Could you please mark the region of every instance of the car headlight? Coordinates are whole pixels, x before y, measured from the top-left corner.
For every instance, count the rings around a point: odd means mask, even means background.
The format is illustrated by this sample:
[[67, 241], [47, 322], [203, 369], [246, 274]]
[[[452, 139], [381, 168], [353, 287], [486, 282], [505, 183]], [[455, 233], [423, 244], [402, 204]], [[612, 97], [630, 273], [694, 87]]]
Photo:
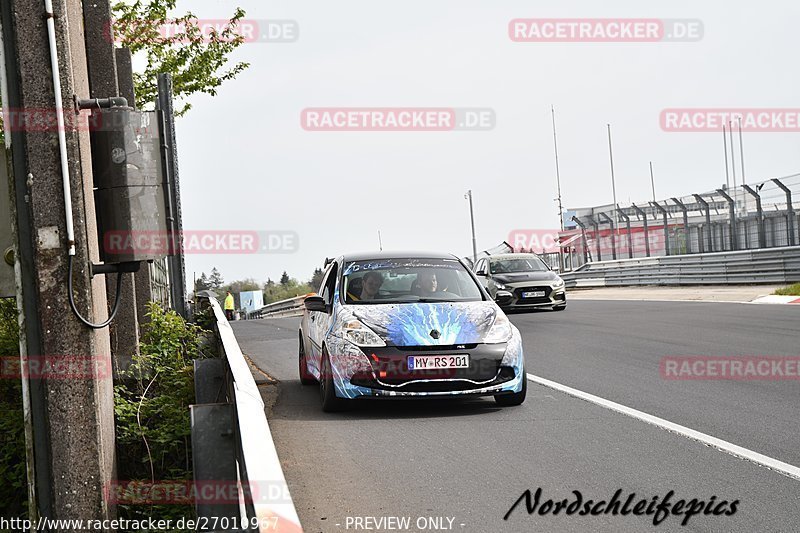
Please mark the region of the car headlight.
[[494, 323], [485, 338], [484, 342], [488, 344], [502, 343], [507, 342], [511, 339], [513, 333], [511, 324], [507, 317], [503, 313], [498, 313]]
[[494, 283], [497, 289], [504, 290], [506, 290], [508, 287], [502, 283], [498, 282], [499, 281], [494, 281]]
[[345, 339], [357, 346], [362, 347], [381, 347], [385, 346], [385, 342], [372, 330], [358, 320], [353, 320], [346, 323], [343, 328], [343, 335]]
[[512, 336], [512, 337], [508, 344], [503, 358], [501, 362], [501, 366], [508, 366], [517, 367], [523, 364], [523, 350], [520, 336]]
[[564, 287], [565, 283], [563, 279], [559, 278], [557, 280], [553, 282], [552, 286], [554, 287], [552, 288], [560, 288]]

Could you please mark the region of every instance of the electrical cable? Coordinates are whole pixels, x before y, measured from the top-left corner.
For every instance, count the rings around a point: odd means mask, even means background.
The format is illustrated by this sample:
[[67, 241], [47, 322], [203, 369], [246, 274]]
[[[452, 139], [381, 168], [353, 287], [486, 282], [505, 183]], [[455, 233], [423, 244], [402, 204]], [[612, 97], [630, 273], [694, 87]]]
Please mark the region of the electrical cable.
[[81, 322], [87, 326], [94, 329], [101, 329], [107, 327], [114, 319], [118, 311], [121, 298], [121, 286], [122, 272], [117, 272], [117, 277], [115, 301], [111, 313], [106, 321], [100, 324], [94, 324], [83, 317], [78, 310], [73, 297], [73, 268], [74, 256], [69, 254], [68, 263], [68, 296], [69, 302], [74, 313]]

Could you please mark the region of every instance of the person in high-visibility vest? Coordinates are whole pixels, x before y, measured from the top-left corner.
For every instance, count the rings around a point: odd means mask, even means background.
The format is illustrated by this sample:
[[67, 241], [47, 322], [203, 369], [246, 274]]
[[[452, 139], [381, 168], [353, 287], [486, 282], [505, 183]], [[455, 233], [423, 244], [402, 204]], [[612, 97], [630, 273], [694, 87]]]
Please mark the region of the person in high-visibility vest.
[[234, 311], [235, 307], [234, 298], [230, 291], [228, 291], [224, 303], [224, 307], [226, 318], [230, 321], [234, 319]]

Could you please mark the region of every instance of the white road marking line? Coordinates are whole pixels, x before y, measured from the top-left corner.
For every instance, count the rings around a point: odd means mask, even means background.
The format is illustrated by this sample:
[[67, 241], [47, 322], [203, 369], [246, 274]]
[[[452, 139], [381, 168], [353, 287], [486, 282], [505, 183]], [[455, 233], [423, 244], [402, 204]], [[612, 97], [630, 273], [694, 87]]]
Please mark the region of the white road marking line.
[[624, 301], [628, 302], [632, 301], [637, 302], [654, 302], [658, 303], [667, 302], [676, 302], [683, 303], [687, 302], [704, 303], [735, 304], [750, 304], [755, 302], [750, 301], [724, 300], [713, 300], [691, 299], [668, 299], [646, 298], [612, 298], [588, 297], [572, 296], [570, 301], [601, 301], [605, 302]]
[[528, 373], [527, 378], [533, 382], [595, 404], [600, 406], [676, 433], [705, 444], [740, 458], [746, 459], [800, 481], [800, 468], [728, 442], [666, 420], [597, 396], [569, 387], [553, 381]]

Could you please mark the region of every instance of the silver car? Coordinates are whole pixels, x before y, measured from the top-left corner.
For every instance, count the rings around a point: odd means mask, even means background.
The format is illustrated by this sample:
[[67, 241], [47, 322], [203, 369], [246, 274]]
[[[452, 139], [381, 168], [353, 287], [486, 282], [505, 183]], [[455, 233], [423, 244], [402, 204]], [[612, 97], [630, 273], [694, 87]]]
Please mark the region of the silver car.
[[529, 309], [542, 307], [551, 308], [556, 312], [566, 309], [566, 293], [564, 281], [554, 272], [535, 254], [517, 253], [515, 254], [501, 254], [479, 259], [475, 265], [475, 273], [489, 293], [503, 309]]

